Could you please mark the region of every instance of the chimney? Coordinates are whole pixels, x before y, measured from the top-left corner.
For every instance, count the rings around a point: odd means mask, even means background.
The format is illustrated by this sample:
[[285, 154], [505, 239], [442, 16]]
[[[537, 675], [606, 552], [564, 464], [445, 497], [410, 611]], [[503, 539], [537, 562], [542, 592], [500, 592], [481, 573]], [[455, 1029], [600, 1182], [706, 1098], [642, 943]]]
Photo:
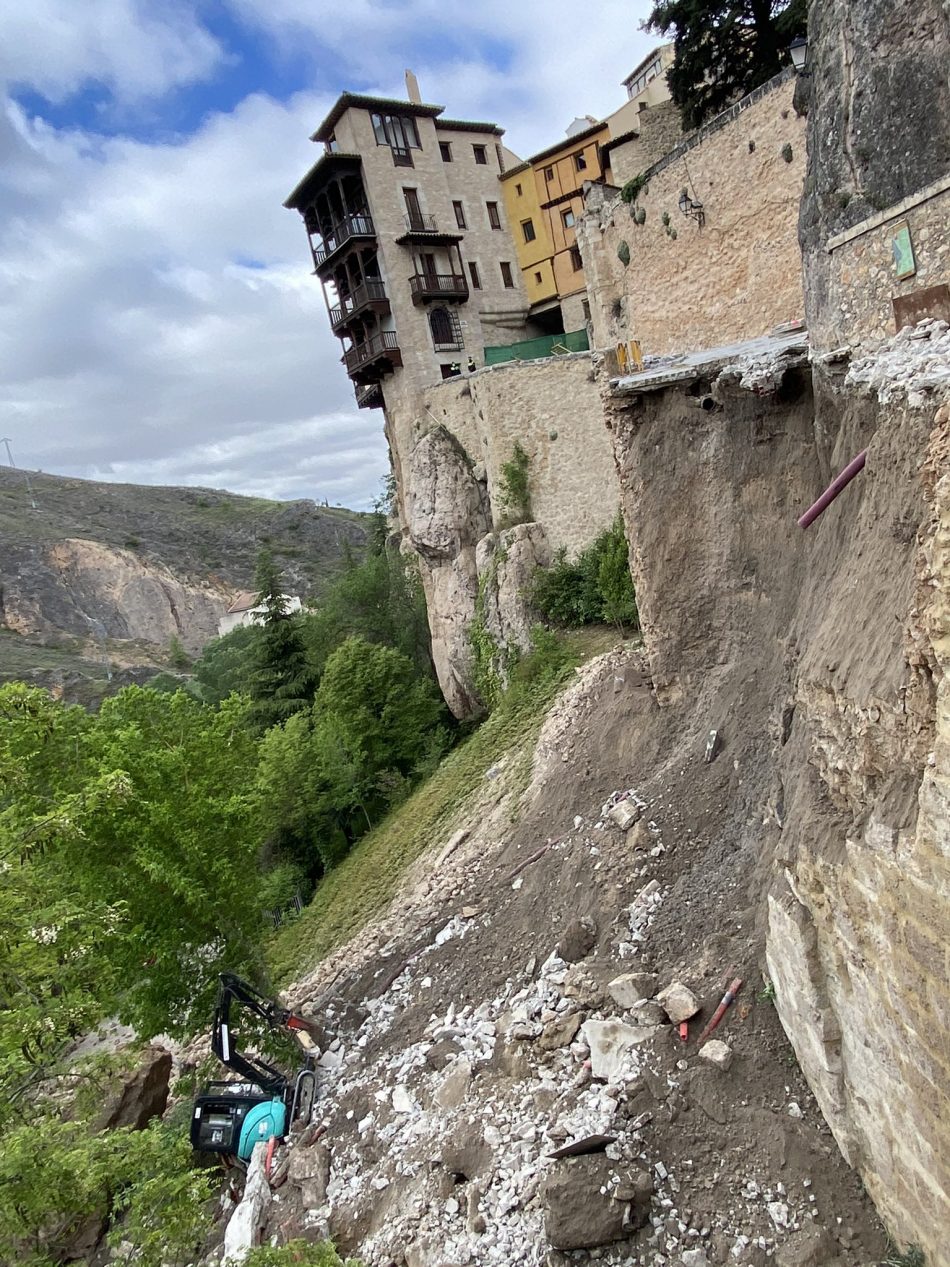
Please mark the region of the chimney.
[[418, 82], [416, 76], [410, 69], [406, 69], [405, 74], [405, 79], [407, 94], [409, 101], [417, 104], [421, 103], [421, 97]]

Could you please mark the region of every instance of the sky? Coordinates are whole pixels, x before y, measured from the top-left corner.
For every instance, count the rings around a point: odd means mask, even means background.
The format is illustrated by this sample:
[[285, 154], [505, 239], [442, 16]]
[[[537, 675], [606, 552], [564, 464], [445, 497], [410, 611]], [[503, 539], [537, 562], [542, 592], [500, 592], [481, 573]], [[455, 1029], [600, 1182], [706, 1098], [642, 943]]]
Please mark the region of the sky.
[[380, 410], [357, 410], [309, 257], [302, 223], [280, 203], [321, 151], [307, 139], [343, 90], [405, 98], [404, 69], [414, 69], [425, 100], [445, 106], [448, 116], [499, 122], [509, 148], [524, 157], [560, 140], [576, 115], [604, 116], [623, 104], [622, 80], [657, 41], [639, 28], [649, 0], [466, 0], [0, 0], [0, 440], [8, 438], [17, 466], [88, 478], [148, 484], [201, 485], [283, 500], [304, 497], [359, 509], [369, 508], [389, 467]]

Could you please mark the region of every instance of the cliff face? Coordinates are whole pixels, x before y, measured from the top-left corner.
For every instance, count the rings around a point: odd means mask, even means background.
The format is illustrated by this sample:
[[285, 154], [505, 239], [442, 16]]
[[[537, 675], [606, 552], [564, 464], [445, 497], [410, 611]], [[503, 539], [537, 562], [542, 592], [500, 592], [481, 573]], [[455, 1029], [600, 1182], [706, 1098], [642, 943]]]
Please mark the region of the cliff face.
[[[725, 374], [710, 387], [719, 408], [702, 412], [683, 388], [612, 403], [612, 422], [646, 647], [660, 704], [717, 730], [735, 774], [729, 791], [736, 845], [747, 853], [749, 896], [759, 909], [779, 1016], [843, 1154], [858, 1171], [896, 1238], [921, 1244], [933, 1262], [943, 1262], [943, 1231], [950, 1221], [949, 1069], [943, 1038], [948, 994], [947, 817], [947, 477], [950, 413], [940, 390], [921, 390], [911, 367], [931, 350], [950, 367], [950, 339], [937, 328], [929, 339], [899, 339], [881, 357], [833, 380], [806, 372], [791, 370], [768, 398], [739, 392]], [[806, 533], [795, 522], [837, 470], [866, 447], [867, 468]]]
[[[950, 10], [941, 0], [813, 0], [809, 7], [809, 78], [799, 85], [808, 106], [808, 169], [800, 215], [800, 235], [804, 263], [807, 319], [814, 341], [824, 346], [840, 334], [840, 298], [835, 289], [835, 260], [826, 248], [831, 237], [946, 176], [950, 168]], [[940, 213], [945, 227], [948, 212]]]
[[140, 488], [31, 474], [32, 499], [22, 473], [0, 467], [0, 630], [6, 633], [0, 648], [0, 676], [17, 677], [52, 667], [46, 649], [58, 650], [57, 671], [70, 669], [70, 656], [81, 673], [105, 655], [117, 667], [162, 665], [173, 636], [193, 655], [217, 633], [218, 621], [237, 592], [252, 585], [256, 556], [262, 545], [269, 545], [283, 570], [288, 590], [305, 598], [315, 594], [346, 548], [361, 549], [366, 534], [359, 516], [303, 502], [280, 504], [203, 489]]

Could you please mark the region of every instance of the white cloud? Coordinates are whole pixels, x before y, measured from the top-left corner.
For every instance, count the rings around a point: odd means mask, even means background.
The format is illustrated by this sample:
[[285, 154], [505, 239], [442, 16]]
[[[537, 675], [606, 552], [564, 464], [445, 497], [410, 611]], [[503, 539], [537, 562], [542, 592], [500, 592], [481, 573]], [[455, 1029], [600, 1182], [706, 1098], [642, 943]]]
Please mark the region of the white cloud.
[[32, 88], [55, 102], [90, 84], [102, 85], [119, 101], [135, 101], [159, 96], [170, 88], [202, 79], [226, 55], [215, 39], [199, 21], [192, 5], [165, 0], [160, 4], [143, 0], [14, 0], [0, 7], [0, 79]]

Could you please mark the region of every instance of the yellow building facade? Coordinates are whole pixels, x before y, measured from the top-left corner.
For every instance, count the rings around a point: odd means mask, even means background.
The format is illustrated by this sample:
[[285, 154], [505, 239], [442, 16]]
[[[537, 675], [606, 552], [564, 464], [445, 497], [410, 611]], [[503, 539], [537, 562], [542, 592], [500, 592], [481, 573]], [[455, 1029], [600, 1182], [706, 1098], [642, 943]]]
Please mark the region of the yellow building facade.
[[[576, 246], [574, 224], [583, 212], [582, 188], [585, 181], [599, 181], [604, 176], [600, 148], [610, 135], [606, 123], [593, 121], [590, 125], [500, 176], [506, 210], [515, 240], [515, 248], [526, 292], [532, 307], [549, 305], [553, 312], [559, 301], [582, 295], [587, 290], [579, 252]], [[579, 328], [582, 323], [579, 305], [568, 305], [573, 324], [565, 324], [564, 329]], [[532, 312], [532, 316], [543, 317], [543, 313]]]

